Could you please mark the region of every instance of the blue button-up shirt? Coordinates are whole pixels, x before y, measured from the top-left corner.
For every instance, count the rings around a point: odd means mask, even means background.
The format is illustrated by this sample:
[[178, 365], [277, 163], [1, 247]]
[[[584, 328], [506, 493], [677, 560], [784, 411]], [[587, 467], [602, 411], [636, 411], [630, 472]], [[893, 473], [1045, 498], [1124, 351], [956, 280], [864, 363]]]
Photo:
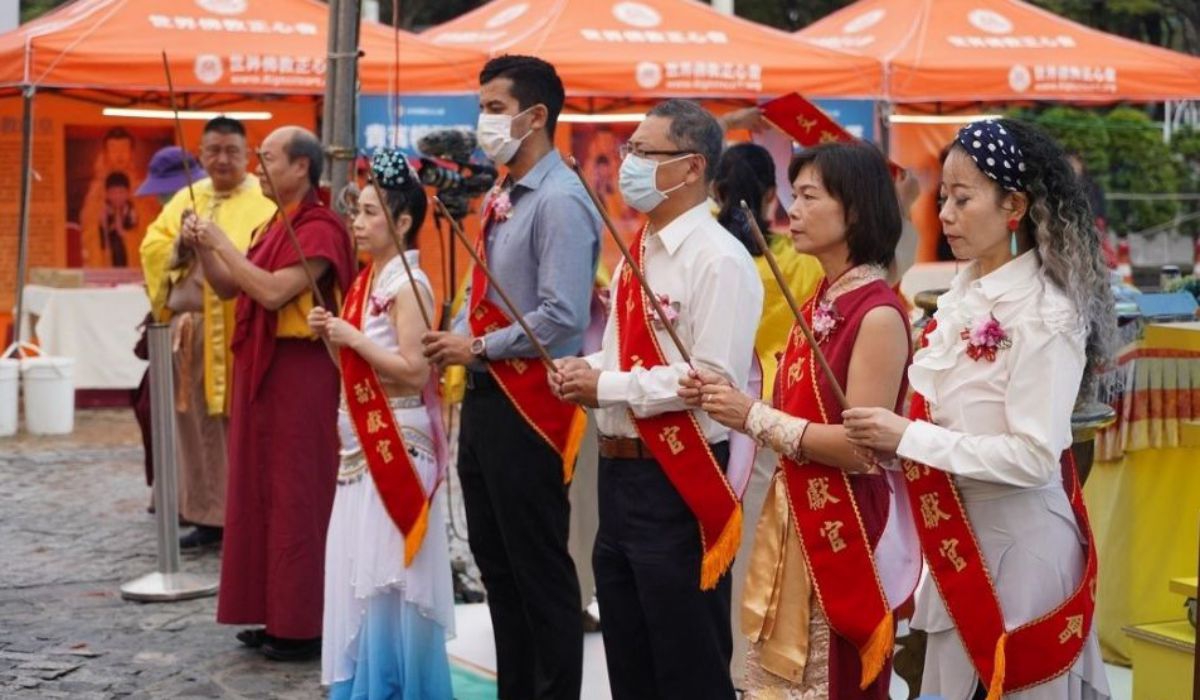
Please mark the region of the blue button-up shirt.
[[[508, 219], [493, 224], [487, 234], [486, 263], [533, 332], [554, 358], [580, 354], [584, 331], [589, 324], [590, 302], [600, 247], [600, 217], [581, 182], [554, 149], [511, 187], [510, 198], [512, 209]], [[486, 335], [486, 354], [489, 359], [538, 356], [519, 324], [515, 323]], [[455, 332], [471, 336], [464, 304], [454, 323]], [[487, 298], [511, 316], [493, 285], [489, 285]]]

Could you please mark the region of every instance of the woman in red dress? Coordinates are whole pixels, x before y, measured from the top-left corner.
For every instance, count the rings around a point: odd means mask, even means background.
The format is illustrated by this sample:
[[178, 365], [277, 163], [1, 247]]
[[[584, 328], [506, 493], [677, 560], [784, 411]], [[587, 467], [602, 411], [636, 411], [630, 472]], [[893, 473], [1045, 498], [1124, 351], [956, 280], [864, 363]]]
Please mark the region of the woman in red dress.
[[[703, 408], [718, 422], [744, 432], [782, 455], [757, 527], [742, 604], [742, 630], [751, 640], [745, 689], [747, 698], [887, 698], [894, 627], [892, 612], [912, 591], [919, 557], [900, 525], [910, 522], [906, 511], [899, 514], [886, 476], [867, 453], [850, 445], [840, 424], [842, 407], [798, 326], [792, 329], [776, 378], [773, 405], [758, 402], [702, 369], [683, 385], [679, 394]], [[874, 147], [864, 144], [828, 144], [800, 154], [788, 168], [796, 199], [789, 212], [794, 248], [818, 258], [826, 276], [802, 310], [850, 405], [899, 408], [905, 389], [904, 374], [910, 352], [909, 329], [903, 306], [885, 280], [902, 227], [898, 205], [885, 160]]]

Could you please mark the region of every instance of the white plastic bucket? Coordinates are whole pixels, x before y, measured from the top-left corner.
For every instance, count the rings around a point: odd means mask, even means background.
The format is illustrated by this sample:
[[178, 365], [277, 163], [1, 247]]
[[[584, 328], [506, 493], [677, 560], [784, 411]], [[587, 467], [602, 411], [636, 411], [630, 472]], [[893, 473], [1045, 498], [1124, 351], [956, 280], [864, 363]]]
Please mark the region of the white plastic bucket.
[[20, 362], [14, 359], [0, 359], [0, 437], [12, 436], [16, 433], [18, 425], [18, 382]]
[[73, 371], [75, 363], [73, 358], [43, 356], [21, 360], [21, 377], [24, 388], [25, 426], [28, 433], [46, 435], [67, 434], [73, 431], [74, 405]]

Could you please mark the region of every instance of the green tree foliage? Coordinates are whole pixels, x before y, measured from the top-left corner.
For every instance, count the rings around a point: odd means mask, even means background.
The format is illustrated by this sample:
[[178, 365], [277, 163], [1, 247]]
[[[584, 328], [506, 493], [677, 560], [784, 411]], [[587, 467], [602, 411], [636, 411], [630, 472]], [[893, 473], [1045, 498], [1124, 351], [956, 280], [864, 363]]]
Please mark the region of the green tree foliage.
[[[1110, 141], [1110, 157], [1112, 166], [1109, 172], [1109, 182], [1113, 191], [1138, 194], [1170, 194], [1178, 192], [1179, 182], [1177, 167], [1169, 146], [1163, 141], [1161, 126], [1151, 120], [1144, 111], [1130, 107], [1117, 107], [1104, 118]], [[1135, 232], [1170, 222], [1179, 212], [1179, 202], [1174, 200], [1118, 201], [1110, 203], [1110, 222], [1119, 233]]]
[[1110, 138], [1103, 119], [1096, 111], [1062, 106], [1054, 106], [1043, 111], [1032, 120], [1055, 137], [1067, 152], [1074, 152], [1080, 155], [1088, 171], [1103, 186], [1106, 182], [1111, 160], [1109, 154]]
[[[1188, 127], [1172, 133], [1171, 150], [1175, 158], [1179, 179], [1179, 193], [1190, 195], [1200, 195], [1200, 130]], [[1200, 201], [1194, 200], [1181, 201], [1181, 214], [1186, 215], [1200, 214]], [[1192, 219], [1181, 225], [1180, 230], [1194, 237], [1200, 234], [1200, 219]]]

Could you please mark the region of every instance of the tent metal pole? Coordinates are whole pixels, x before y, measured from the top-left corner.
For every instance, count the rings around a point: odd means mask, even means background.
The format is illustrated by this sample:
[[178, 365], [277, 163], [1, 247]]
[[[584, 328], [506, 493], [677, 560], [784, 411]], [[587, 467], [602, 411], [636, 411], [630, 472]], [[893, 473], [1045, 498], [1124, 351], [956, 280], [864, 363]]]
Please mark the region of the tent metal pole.
[[[322, 108], [321, 129], [320, 137], [323, 144], [327, 146], [333, 142], [332, 133], [334, 122], [333, 112], [335, 103], [335, 93], [338, 76], [335, 57], [337, 51], [338, 21], [342, 0], [329, 0], [329, 14], [327, 32], [327, 54], [324, 95]], [[332, 162], [328, 151], [323, 166], [323, 172], [327, 182], [332, 169]], [[340, 192], [331, 189], [331, 197], [336, 198]]]
[[330, 4], [330, 34], [334, 42], [328, 61], [327, 77], [333, 75], [333, 81], [326, 84], [326, 101], [324, 113], [329, 121], [324, 125], [329, 131], [323, 130], [327, 169], [324, 176], [330, 187], [330, 193], [335, 199], [350, 180], [350, 166], [356, 156], [356, 104], [358, 72], [360, 5], [359, 0], [339, 0]]
[[22, 87], [23, 103], [21, 173], [18, 231], [18, 246], [15, 312], [13, 319], [13, 331], [14, 344], [3, 354], [7, 357], [14, 348], [20, 356], [23, 341], [21, 322], [24, 311], [23, 296], [27, 267], [32, 177], [33, 125], [33, 99], [36, 89], [33, 85], [27, 85]]

